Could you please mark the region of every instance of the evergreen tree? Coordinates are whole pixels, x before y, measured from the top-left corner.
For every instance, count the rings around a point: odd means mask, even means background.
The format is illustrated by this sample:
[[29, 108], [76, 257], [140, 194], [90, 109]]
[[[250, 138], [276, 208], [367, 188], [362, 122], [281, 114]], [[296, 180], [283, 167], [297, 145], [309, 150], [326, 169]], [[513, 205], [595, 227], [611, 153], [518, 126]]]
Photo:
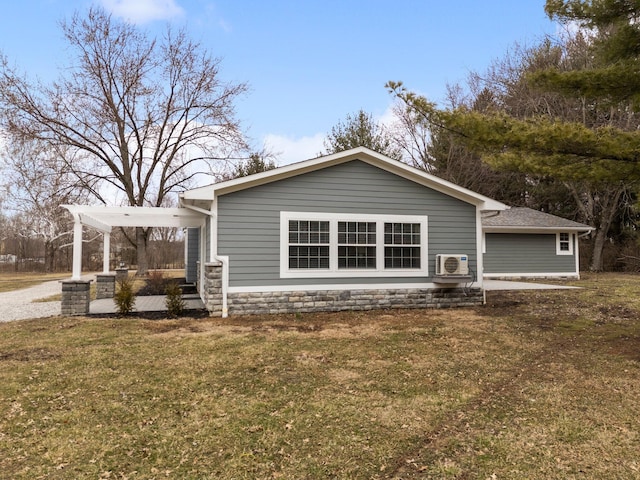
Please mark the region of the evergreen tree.
[[[499, 100], [493, 109], [478, 110], [465, 106], [444, 110], [438, 109], [424, 98], [407, 91], [400, 83], [389, 82], [388, 86], [401, 99], [437, 129], [448, 132], [467, 147], [481, 154], [483, 159], [499, 169], [523, 172], [566, 189], [565, 198], [574, 200], [581, 220], [597, 227], [590, 267], [593, 271], [602, 269], [602, 254], [610, 229], [623, 210], [620, 204], [628, 203], [629, 193], [640, 179], [640, 136], [637, 132], [640, 122], [634, 108], [634, 88], [619, 89], [607, 96], [585, 96], [607, 91], [603, 84], [588, 82], [614, 67], [607, 63], [613, 57], [606, 55], [607, 37], [603, 30], [582, 31], [559, 46], [546, 42], [526, 57], [514, 76], [503, 76], [497, 89]], [[568, 202], [556, 203], [556, 208], [565, 209]]]
[[325, 150], [324, 154], [331, 154], [363, 146], [394, 159], [400, 159], [401, 155], [400, 150], [393, 143], [391, 136], [386, 133], [383, 128], [377, 125], [372, 116], [361, 109], [356, 115], [348, 115], [343, 123], [342, 121], [332, 128], [324, 142]]
[[239, 163], [231, 174], [230, 178], [244, 177], [250, 175], [271, 170], [276, 168], [276, 164], [267, 156], [260, 153], [252, 153], [249, 158], [249, 159], [244, 162]]

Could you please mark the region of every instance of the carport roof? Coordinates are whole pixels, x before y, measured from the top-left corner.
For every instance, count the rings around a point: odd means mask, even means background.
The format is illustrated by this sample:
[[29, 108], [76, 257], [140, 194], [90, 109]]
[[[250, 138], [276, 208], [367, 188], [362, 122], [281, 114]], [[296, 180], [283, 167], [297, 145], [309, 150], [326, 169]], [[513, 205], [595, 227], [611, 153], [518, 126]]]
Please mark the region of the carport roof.
[[184, 208], [146, 207], [124, 206], [118, 207], [77, 205], [61, 205], [70, 211], [74, 217], [84, 225], [90, 226], [102, 232], [110, 232], [113, 227], [196, 227], [201, 225], [204, 220], [204, 215], [200, 213]]

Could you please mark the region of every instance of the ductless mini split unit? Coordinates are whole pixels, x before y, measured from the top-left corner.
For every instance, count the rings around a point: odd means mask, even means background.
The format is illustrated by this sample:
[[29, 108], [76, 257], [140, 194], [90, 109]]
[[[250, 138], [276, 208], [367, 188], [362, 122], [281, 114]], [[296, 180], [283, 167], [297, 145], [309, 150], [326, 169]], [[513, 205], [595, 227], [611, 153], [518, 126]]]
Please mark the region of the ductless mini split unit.
[[467, 275], [469, 274], [468, 255], [464, 254], [438, 254], [436, 257], [436, 276], [454, 276]]

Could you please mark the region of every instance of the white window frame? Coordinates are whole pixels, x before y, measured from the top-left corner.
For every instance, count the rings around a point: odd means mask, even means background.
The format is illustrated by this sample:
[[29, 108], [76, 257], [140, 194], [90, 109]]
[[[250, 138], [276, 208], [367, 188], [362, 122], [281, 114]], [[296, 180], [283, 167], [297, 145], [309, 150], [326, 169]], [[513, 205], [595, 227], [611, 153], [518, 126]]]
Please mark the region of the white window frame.
[[[556, 255], [573, 255], [574, 251], [574, 234], [569, 232], [560, 232], [556, 234]], [[560, 246], [564, 243], [568, 243], [568, 250], [562, 250]], [[568, 240], [561, 240], [563, 234], [568, 236]]]
[[[428, 216], [402, 215], [343, 214], [338, 213], [300, 212], [294, 212], [282, 211], [280, 215], [280, 278], [300, 278], [373, 277], [407, 277], [428, 276]], [[330, 236], [330, 264], [328, 269], [289, 269], [289, 220], [317, 220], [330, 222], [329, 230]], [[364, 222], [376, 222], [376, 269], [338, 269], [338, 225], [339, 221]], [[385, 249], [384, 236], [384, 223], [420, 223], [420, 245], [411, 245], [420, 247], [420, 269], [400, 269], [384, 268], [384, 253]]]

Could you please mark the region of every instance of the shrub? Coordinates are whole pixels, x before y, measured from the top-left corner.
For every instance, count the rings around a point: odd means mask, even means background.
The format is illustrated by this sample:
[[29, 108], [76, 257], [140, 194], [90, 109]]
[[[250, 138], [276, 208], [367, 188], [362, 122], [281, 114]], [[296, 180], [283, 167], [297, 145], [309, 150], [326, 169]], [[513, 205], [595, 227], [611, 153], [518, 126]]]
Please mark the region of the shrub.
[[175, 282], [170, 282], [167, 286], [165, 290], [166, 296], [166, 305], [168, 312], [169, 316], [175, 317], [180, 315], [184, 312], [185, 306], [185, 302], [182, 296], [182, 291], [179, 285]]
[[133, 281], [127, 277], [118, 281], [116, 292], [114, 296], [114, 301], [117, 307], [119, 314], [124, 315], [129, 314], [133, 311], [136, 297], [133, 288]]
[[145, 291], [147, 295], [160, 295], [164, 294], [166, 281], [163, 272], [158, 270], [154, 270], [149, 272], [147, 281]]

